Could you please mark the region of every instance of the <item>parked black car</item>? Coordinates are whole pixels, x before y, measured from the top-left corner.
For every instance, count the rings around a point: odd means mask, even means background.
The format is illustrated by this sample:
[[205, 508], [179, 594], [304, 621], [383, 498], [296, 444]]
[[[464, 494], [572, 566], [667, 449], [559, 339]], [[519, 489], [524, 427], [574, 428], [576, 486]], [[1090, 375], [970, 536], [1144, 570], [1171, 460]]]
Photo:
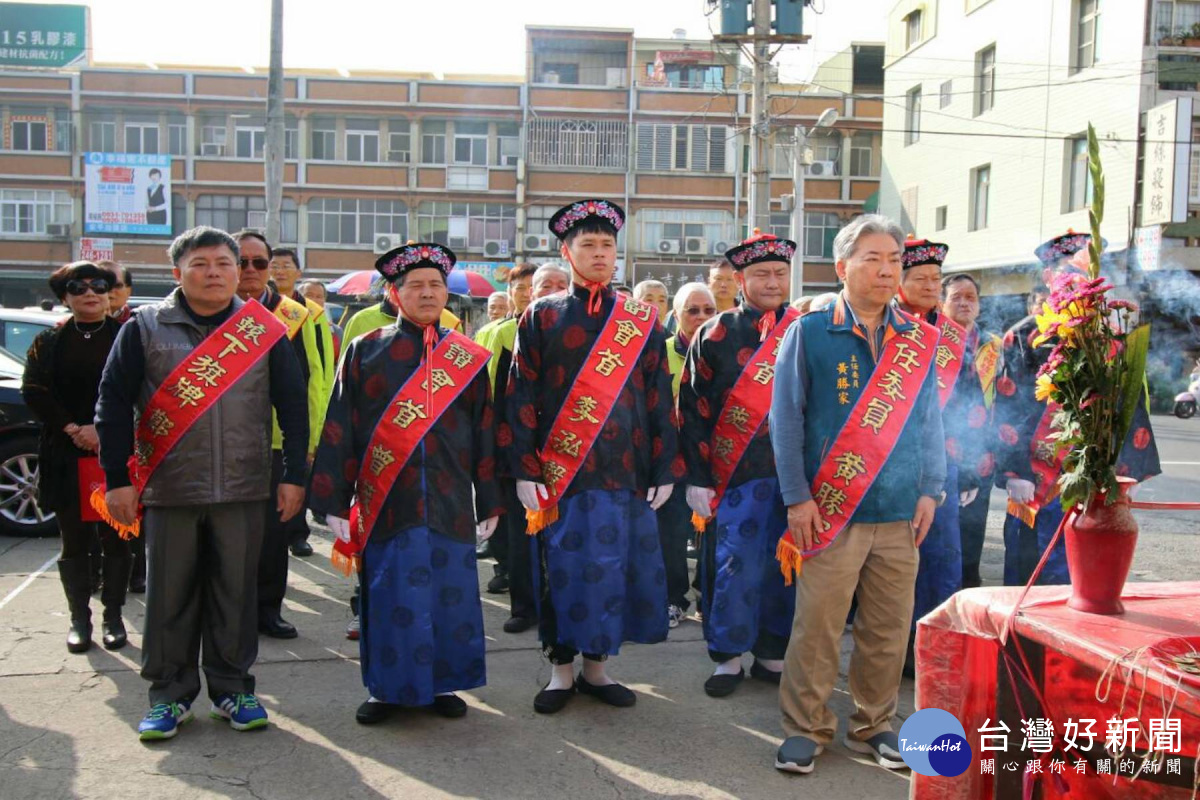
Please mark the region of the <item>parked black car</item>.
[[57, 536], [57, 526], [53, 513], [43, 513], [38, 505], [36, 497], [39, 425], [24, 402], [21, 392], [24, 363], [4, 348], [0, 348], [0, 535], [21, 536]]

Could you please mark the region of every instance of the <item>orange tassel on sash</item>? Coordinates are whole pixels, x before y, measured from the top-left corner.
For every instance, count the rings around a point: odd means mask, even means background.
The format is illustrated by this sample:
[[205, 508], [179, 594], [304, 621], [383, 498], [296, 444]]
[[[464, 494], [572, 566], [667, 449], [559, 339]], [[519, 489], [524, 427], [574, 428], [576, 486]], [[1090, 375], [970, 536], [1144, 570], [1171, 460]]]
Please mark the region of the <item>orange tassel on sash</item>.
[[533, 536], [558, 521], [559, 517], [558, 504], [545, 509], [536, 511], [526, 510], [527, 528], [527, 535]]
[[123, 540], [128, 540], [140, 536], [140, 527], [141, 513], [139, 508], [138, 517], [132, 525], [126, 525], [117, 521], [111, 514], [105, 502], [105, 490], [102, 486], [94, 489], [89, 499], [90, 505], [110, 527], [114, 529]]
[[791, 586], [795, 576], [800, 575], [803, 559], [802, 553], [798, 546], [793, 543], [790, 533], [785, 533], [778, 542], [776, 552], [776, 557], [779, 562], [785, 585]]

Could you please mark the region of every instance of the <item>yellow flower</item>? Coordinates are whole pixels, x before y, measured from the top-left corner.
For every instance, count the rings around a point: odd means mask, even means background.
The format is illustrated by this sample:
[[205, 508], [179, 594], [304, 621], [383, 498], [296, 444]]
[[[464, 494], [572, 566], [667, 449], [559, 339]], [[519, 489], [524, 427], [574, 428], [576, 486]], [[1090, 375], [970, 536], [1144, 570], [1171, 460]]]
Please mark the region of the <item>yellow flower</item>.
[[1073, 317], [1069, 312], [1054, 312], [1048, 303], [1043, 303], [1043, 313], [1037, 314], [1035, 318], [1039, 333], [1034, 339], [1032, 343], [1034, 347], [1040, 346], [1051, 338], [1056, 336], [1064, 341], [1068, 347], [1072, 345], [1076, 333], [1075, 329], [1067, 324]]
[[1053, 393], [1057, 391], [1057, 387], [1053, 382], [1053, 377], [1050, 373], [1039, 376], [1036, 380], [1035, 393], [1035, 399], [1038, 401], [1044, 401], [1050, 398]]

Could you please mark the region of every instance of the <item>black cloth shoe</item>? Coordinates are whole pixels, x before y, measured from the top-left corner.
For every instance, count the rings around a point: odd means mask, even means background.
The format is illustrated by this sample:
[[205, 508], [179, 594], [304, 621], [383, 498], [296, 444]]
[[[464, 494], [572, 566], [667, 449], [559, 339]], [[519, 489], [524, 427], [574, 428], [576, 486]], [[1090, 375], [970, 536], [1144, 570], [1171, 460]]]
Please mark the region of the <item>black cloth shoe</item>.
[[705, 681], [704, 688], [706, 694], [711, 697], [725, 697], [731, 695], [745, 679], [745, 670], [741, 668], [737, 674], [713, 674]]
[[823, 752], [823, 746], [813, 740], [803, 736], [793, 736], [786, 739], [778, 751], [775, 762], [775, 767], [780, 770], [802, 774], [813, 772], [815, 757]]
[[392, 704], [372, 701], [368, 700], [360, 705], [356, 711], [355, 718], [358, 723], [364, 725], [372, 725], [380, 723], [389, 718], [398, 707]]
[[576, 690], [574, 686], [569, 689], [550, 690], [544, 687], [536, 696], [533, 704], [535, 712], [542, 714], [553, 714], [562, 710], [568, 703]]
[[535, 618], [524, 616], [512, 616], [504, 623], [503, 628], [504, 632], [514, 634], [523, 632], [534, 626], [538, 622]]
[[486, 591], [491, 594], [500, 594], [507, 593], [510, 588], [509, 577], [505, 574], [496, 574], [487, 582]]
[[431, 709], [440, 716], [448, 718], [459, 718], [465, 716], [467, 712], [467, 705], [465, 701], [453, 694], [446, 695], [436, 695], [431, 705]]
[[770, 683], [779, 686], [781, 679], [781, 672], [770, 670], [763, 666], [755, 659], [750, 670], [750, 677], [754, 679]]
[[91, 645], [92, 628], [90, 607], [91, 575], [90, 557], [68, 559], [59, 559], [57, 565], [70, 613], [71, 624], [67, 640], [68, 652], [77, 653], [87, 652]]
[[261, 616], [259, 620], [259, 632], [269, 637], [279, 639], [290, 639], [297, 638], [298, 632], [296, 628], [285, 620], [279, 614], [268, 616]]
[[313, 555], [314, 551], [311, 545], [306, 541], [300, 541], [291, 545], [290, 550], [292, 554], [298, 557], [308, 557]]
[[121, 616], [110, 617], [107, 613], [102, 623], [102, 643], [104, 648], [108, 650], [119, 650], [127, 644], [127, 632]]
[[636, 704], [636, 695], [633, 691], [618, 683], [599, 686], [589, 684], [581, 673], [576, 679], [575, 686], [578, 692], [592, 696], [607, 704], [617, 707], [630, 707]]

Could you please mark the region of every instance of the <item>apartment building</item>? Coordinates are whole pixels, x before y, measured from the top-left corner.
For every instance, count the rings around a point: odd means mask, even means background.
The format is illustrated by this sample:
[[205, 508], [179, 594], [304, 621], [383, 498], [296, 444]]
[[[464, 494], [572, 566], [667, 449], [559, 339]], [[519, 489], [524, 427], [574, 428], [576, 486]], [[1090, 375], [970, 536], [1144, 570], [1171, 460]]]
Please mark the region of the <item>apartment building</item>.
[[[1186, 246], [1200, 234], [1197, 222], [1149, 225], [1145, 209], [1153, 187], [1172, 182], [1172, 175], [1146, 169], [1146, 112], [1176, 98], [1196, 96], [1200, 80], [1200, 3], [1195, 0], [899, 0], [889, 13], [885, 65], [882, 210], [902, 220], [908, 231], [950, 244], [948, 266], [980, 275], [987, 294], [1022, 294], [1035, 278], [1033, 248], [1067, 229], [1086, 230], [1093, 189], [1087, 166], [1086, 130], [1091, 122], [1100, 140], [1106, 187], [1104, 234], [1112, 253], [1129, 252], [1136, 240], [1156, 243], [1129, 262], [1163, 270], [1200, 270], [1200, 249]], [[1200, 161], [1185, 154], [1179, 162], [1181, 183], [1187, 183], [1187, 217], [1194, 218], [1200, 208]], [[1194, 120], [1185, 139], [1197, 140]]]
[[[637, 40], [629, 29], [527, 27], [525, 76], [467, 76], [288, 69], [285, 82], [286, 133], [282, 244], [297, 247], [308, 273], [325, 279], [372, 266], [377, 250], [410, 238], [444, 242], [477, 270], [495, 279], [517, 260], [554, 260], [558, 250], [546, 227], [550, 214], [563, 203], [582, 196], [608, 196], [624, 204], [630, 218], [619, 242], [623, 281], [659, 278], [673, 288], [701, 276], [714, 256], [744, 235], [748, 184], [749, 77], [734, 47], [688, 39]], [[78, 256], [85, 208], [83, 153], [169, 154], [173, 232], [204, 223], [232, 230], [265, 225], [262, 153], [265, 141], [266, 70], [137, 65], [95, 65], [66, 70], [10, 69], [0, 73], [0, 301], [13, 306], [43, 296], [47, 270]], [[839, 122], [810, 140], [814, 160], [806, 182], [805, 284], [816, 287], [834, 284], [830, 244], [838, 228], [878, 195], [881, 158], [882, 77], [854, 54], [841, 68], [851, 90], [775, 85], [770, 92], [774, 119], [773, 229], [786, 234], [788, 219], [779, 199], [791, 190], [792, 128], [811, 125], [826, 108], [838, 109]], [[139, 293], [162, 291], [171, 283], [165, 251], [169, 236], [113, 235], [114, 257], [139, 271]]]

